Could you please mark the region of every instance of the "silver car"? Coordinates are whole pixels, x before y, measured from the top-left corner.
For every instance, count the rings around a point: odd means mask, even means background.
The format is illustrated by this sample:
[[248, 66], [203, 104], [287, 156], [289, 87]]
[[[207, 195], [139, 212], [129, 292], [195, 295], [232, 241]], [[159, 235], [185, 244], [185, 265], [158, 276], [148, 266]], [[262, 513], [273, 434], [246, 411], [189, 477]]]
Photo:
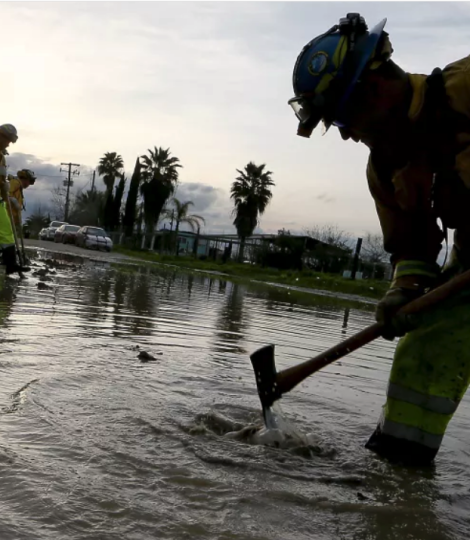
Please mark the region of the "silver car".
[[92, 249], [96, 249], [100, 250], [103, 249], [109, 252], [112, 250], [113, 244], [112, 240], [109, 237], [104, 229], [96, 227], [85, 226], [78, 231], [75, 238], [75, 242], [77, 246]]
[[63, 225], [67, 225], [67, 223], [59, 221], [52, 221], [46, 229], [44, 235], [46, 240], [49, 240], [54, 241], [55, 233], [57, 229]]

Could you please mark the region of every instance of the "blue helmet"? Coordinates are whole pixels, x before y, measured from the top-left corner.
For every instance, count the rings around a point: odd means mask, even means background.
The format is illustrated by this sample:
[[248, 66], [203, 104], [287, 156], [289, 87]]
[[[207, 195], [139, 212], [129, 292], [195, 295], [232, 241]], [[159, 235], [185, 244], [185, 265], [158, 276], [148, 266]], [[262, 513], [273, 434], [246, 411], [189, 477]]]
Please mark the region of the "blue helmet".
[[386, 18], [369, 31], [363, 17], [355, 13], [350, 13], [324, 34], [314, 39], [305, 46], [298, 57], [293, 71], [293, 85], [295, 97], [288, 101], [299, 120], [298, 135], [308, 137], [322, 119], [327, 130], [332, 124], [342, 127], [346, 125], [345, 106], [360, 76], [367, 64], [377, 58], [379, 41], [386, 34], [383, 30], [386, 23]]

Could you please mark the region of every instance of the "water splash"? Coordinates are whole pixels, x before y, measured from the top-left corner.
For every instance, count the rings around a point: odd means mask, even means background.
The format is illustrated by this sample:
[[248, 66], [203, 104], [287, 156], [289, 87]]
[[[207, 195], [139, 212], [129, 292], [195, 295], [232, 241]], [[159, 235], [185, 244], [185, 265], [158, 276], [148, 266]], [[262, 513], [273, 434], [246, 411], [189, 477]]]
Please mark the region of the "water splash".
[[256, 441], [260, 444], [264, 444], [290, 448], [296, 446], [303, 446], [307, 447], [318, 442], [310, 435], [304, 434], [295, 426], [291, 420], [287, 420], [283, 413], [279, 402], [275, 402], [271, 407], [264, 409], [263, 414], [265, 422], [265, 427], [260, 430], [256, 435]]

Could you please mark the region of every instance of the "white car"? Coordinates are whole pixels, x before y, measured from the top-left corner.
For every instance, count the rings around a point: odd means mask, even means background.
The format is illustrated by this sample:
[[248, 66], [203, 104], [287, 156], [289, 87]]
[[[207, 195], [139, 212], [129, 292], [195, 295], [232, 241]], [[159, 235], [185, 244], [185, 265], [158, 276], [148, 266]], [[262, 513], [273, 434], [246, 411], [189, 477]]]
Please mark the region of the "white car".
[[112, 250], [113, 244], [112, 240], [109, 237], [104, 229], [97, 227], [85, 226], [78, 231], [75, 238], [75, 242], [77, 246], [86, 248], [99, 250], [103, 249], [109, 252]]
[[67, 223], [58, 221], [52, 221], [46, 229], [44, 229], [43, 238], [41, 238], [41, 239], [54, 241], [55, 233], [57, 229], [63, 225], [67, 225]]

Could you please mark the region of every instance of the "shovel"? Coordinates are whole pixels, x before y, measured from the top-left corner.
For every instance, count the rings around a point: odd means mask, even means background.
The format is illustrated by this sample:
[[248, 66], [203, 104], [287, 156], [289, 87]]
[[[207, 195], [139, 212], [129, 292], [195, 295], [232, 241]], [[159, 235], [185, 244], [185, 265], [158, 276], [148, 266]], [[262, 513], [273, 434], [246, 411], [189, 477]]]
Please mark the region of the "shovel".
[[[7, 201], [12, 230], [18, 257], [21, 266], [26, 268], [26, 264], [23, 258], [24, 252], [22, 253], [19, 246], [18, 237], [15, 222], [14, 223], [12, 208], [9, 196], [8, 195], [7, 200]], [[21, 273], [20, 271], [20, 275], [22, 275]]]
[[[290, 391], [309, 376], [328, 365], [380, 337], [382, 333], [384, 325], [380, 323], [375, 323], [315, 357], [302, 363], [277, 373], [275, 363], [275, 345], [268, 345], [257, 350], [250, 357], [255, 373], [257, 388], [263, 410], [263, 416], [266, 423], [266, 411], [284, 394]], [[470, 288], [470, 269], [461, 274], [406, 305], [397, 312], [401, 315], [415, 315], [425, 311], [463, 290]]]
[[22, 254], [23, 262], [25, 265], [29, 265], [31, 263], [26, 255], [26, 254], [24, 242], [24, 238], [22, 225], [20, 223], [19, 231], [19, 235], [20, 237]]

